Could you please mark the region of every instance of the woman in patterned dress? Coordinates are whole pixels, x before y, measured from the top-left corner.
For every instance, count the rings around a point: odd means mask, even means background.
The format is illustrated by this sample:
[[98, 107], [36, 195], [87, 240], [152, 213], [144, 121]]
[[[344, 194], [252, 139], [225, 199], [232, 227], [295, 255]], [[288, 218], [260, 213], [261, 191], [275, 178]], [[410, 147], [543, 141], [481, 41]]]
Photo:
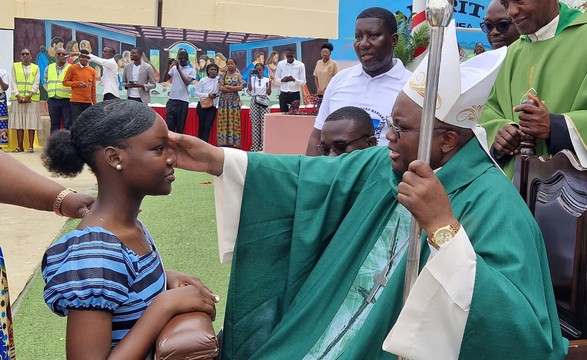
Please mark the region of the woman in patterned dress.
[[263, 147], [264, 115], [270, 111], [270, 106], [262, 106], [255, 102], [255, 97], [260, 97], [267, 98], [271, 93], [271, 82], [268, 78], [263, 76], [265, 66], [261, 63], [257, 63], [249, 75], [248, 89], [252, 96], [250, 103], [250, 114], [252, 130], [252, 144], [251, 151], [262, 151]]
[[219, 75], [219, 87], [220, 93], [218, 105], [217, 120], [217, 145], [221, 146], [241, 148], [241, 102], [239, 93], [244, 87], [245, 82], [241, 75], [236, 68], [236, 61], [230, 57], [226, 62], [227, 69], [226, 74]]
[[0, 326], [1, 324], [0, 333], [0, 360], [10, 360], [15, 358], [15, 351], [13, 335], [13, 329], [8, 282], [4, 257], [0, 247], [0, 278], [1, 282], [0, 293]]
[[66, 354], [68, 359], [144, 359], [149, 358], [157, 336], [169, 320], [177, 314], [196, 311], [206, 312], [214, 320], [215, 304], [219, 299], [195, 277], [164, 269], [156, 247], [148, 231], [137, 218], [142, 200], [147, 195], [166, 195], [170, 193], [174, 175], [175, 156], [168, 148], [168, 130], [165, 121], [145, 104], [133, 101], [113, 100], [92, 106], [76, 119], [70, 131], [59, 131], [51, 136], [43, 157], [45, 165], [52, 173], [71, 177], [79, 174], [87, 163], [96, 176], [99, 190], [95, 204], [77, 227], [55, 242], [45, 253], [42, 264], [42, 273], [46, 283], [44, 298], [51, 310], [61, 316], [67, 316], [67, 339]]
[[8, 115], [7, 100], [8, 100], [6, 92], [9, 86], [9, 81], [8, 72], [0, 67], [0, 146], [8, 146]]

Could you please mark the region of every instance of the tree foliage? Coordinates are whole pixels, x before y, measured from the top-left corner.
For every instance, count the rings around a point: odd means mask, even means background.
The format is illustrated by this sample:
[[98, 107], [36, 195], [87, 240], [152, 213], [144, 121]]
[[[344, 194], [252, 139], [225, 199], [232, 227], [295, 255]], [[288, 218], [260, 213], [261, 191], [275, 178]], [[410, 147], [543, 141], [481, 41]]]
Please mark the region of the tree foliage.
[[397, 13], [396, 17], [398, 28], [398, 42], [394, 51], [395, 57], [401, 59], [405, 66], [406, 66], [412, 62], [414, 58], [414, 53], [417, 48], [423, 47], [427, 47], [429, 43], [429, 27], [427, 23], [421, 26], [412, 33], [411, 31], [413, 14], [409, 19], [402, 13]]

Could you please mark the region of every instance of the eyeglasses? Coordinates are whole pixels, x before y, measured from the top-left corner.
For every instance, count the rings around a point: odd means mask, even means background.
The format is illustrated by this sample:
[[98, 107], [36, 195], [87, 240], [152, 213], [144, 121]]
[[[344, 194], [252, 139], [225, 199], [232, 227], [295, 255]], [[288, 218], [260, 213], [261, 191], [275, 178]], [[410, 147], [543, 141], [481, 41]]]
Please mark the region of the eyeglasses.
[[371, 136], [369, 135], [363, 135], [361, 136], [356, 138], [345, 142], [336, 142], [331, 145], [320, 144], [316, 146], [317, 150], [323, 155], [330, 155], [331, 149], [333, 150], [335, 154], [339, 155], [345, 152], [346, 148], [354, 142], [359, 140], [363, 138], [367, 138]]
[[65, 53], [58, 53], [55, 55], [60, 56], [64, 56], [67, 54]]
[[30, 53], [24, 52], [23, 53], [22, 51], [21, 56], [25, 56], [30, 55]]
[[[394, 124], [393, 123], [389, 123], [390, 128], [393, 129], [394, 132], [398, 140], [401, 138], [401, 133], [403, 132], [404, 133], [414, 131], [418, 131], [421, 129], [419, 128], [405, 129], [401, 128]], [[452, 129], [441, 127], [436, 127], [438, 128], [433, 128], [433, 131], [443, 130], [444, 131], [448, 131]]]
[[488, 33], [492, 32], [494, 28], [497, 29], [498, 32], [503, 33], [507, 32], [512, 24], [512, 20], [510, 19], [505, 19], [499, 21], [495, 23], [493, 23], [485, 21], [480, 23], [480, 27], [481, 29], [484, 33]]

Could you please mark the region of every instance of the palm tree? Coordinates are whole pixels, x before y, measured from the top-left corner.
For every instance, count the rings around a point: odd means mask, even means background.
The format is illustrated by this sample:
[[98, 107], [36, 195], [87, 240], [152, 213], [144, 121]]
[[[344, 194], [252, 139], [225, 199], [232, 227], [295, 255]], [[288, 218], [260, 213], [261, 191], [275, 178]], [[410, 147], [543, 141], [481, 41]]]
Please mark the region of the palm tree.
[[398, 27], [398, 42], [394, 52], [394, 57], [401, 59], [405, 66], [407, 66], [413, 61], [415, 50], [421, 47], [427, 48], [429, 41], [429, 26], [425, 24], [412, 33], [411, 31], [412, 23], [412, 16], [408, 19], [403, 13], [399, 12], [395, 14]]

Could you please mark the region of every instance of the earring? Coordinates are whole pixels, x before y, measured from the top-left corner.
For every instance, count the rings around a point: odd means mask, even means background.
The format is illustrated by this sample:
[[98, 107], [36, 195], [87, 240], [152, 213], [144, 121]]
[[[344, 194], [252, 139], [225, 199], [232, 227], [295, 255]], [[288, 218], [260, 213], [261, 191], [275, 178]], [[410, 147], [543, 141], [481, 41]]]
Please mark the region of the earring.
[[120, 164], [118, 164], [115, 166], [116, 170], [121, 171], [122, 169], [122, 165]]

